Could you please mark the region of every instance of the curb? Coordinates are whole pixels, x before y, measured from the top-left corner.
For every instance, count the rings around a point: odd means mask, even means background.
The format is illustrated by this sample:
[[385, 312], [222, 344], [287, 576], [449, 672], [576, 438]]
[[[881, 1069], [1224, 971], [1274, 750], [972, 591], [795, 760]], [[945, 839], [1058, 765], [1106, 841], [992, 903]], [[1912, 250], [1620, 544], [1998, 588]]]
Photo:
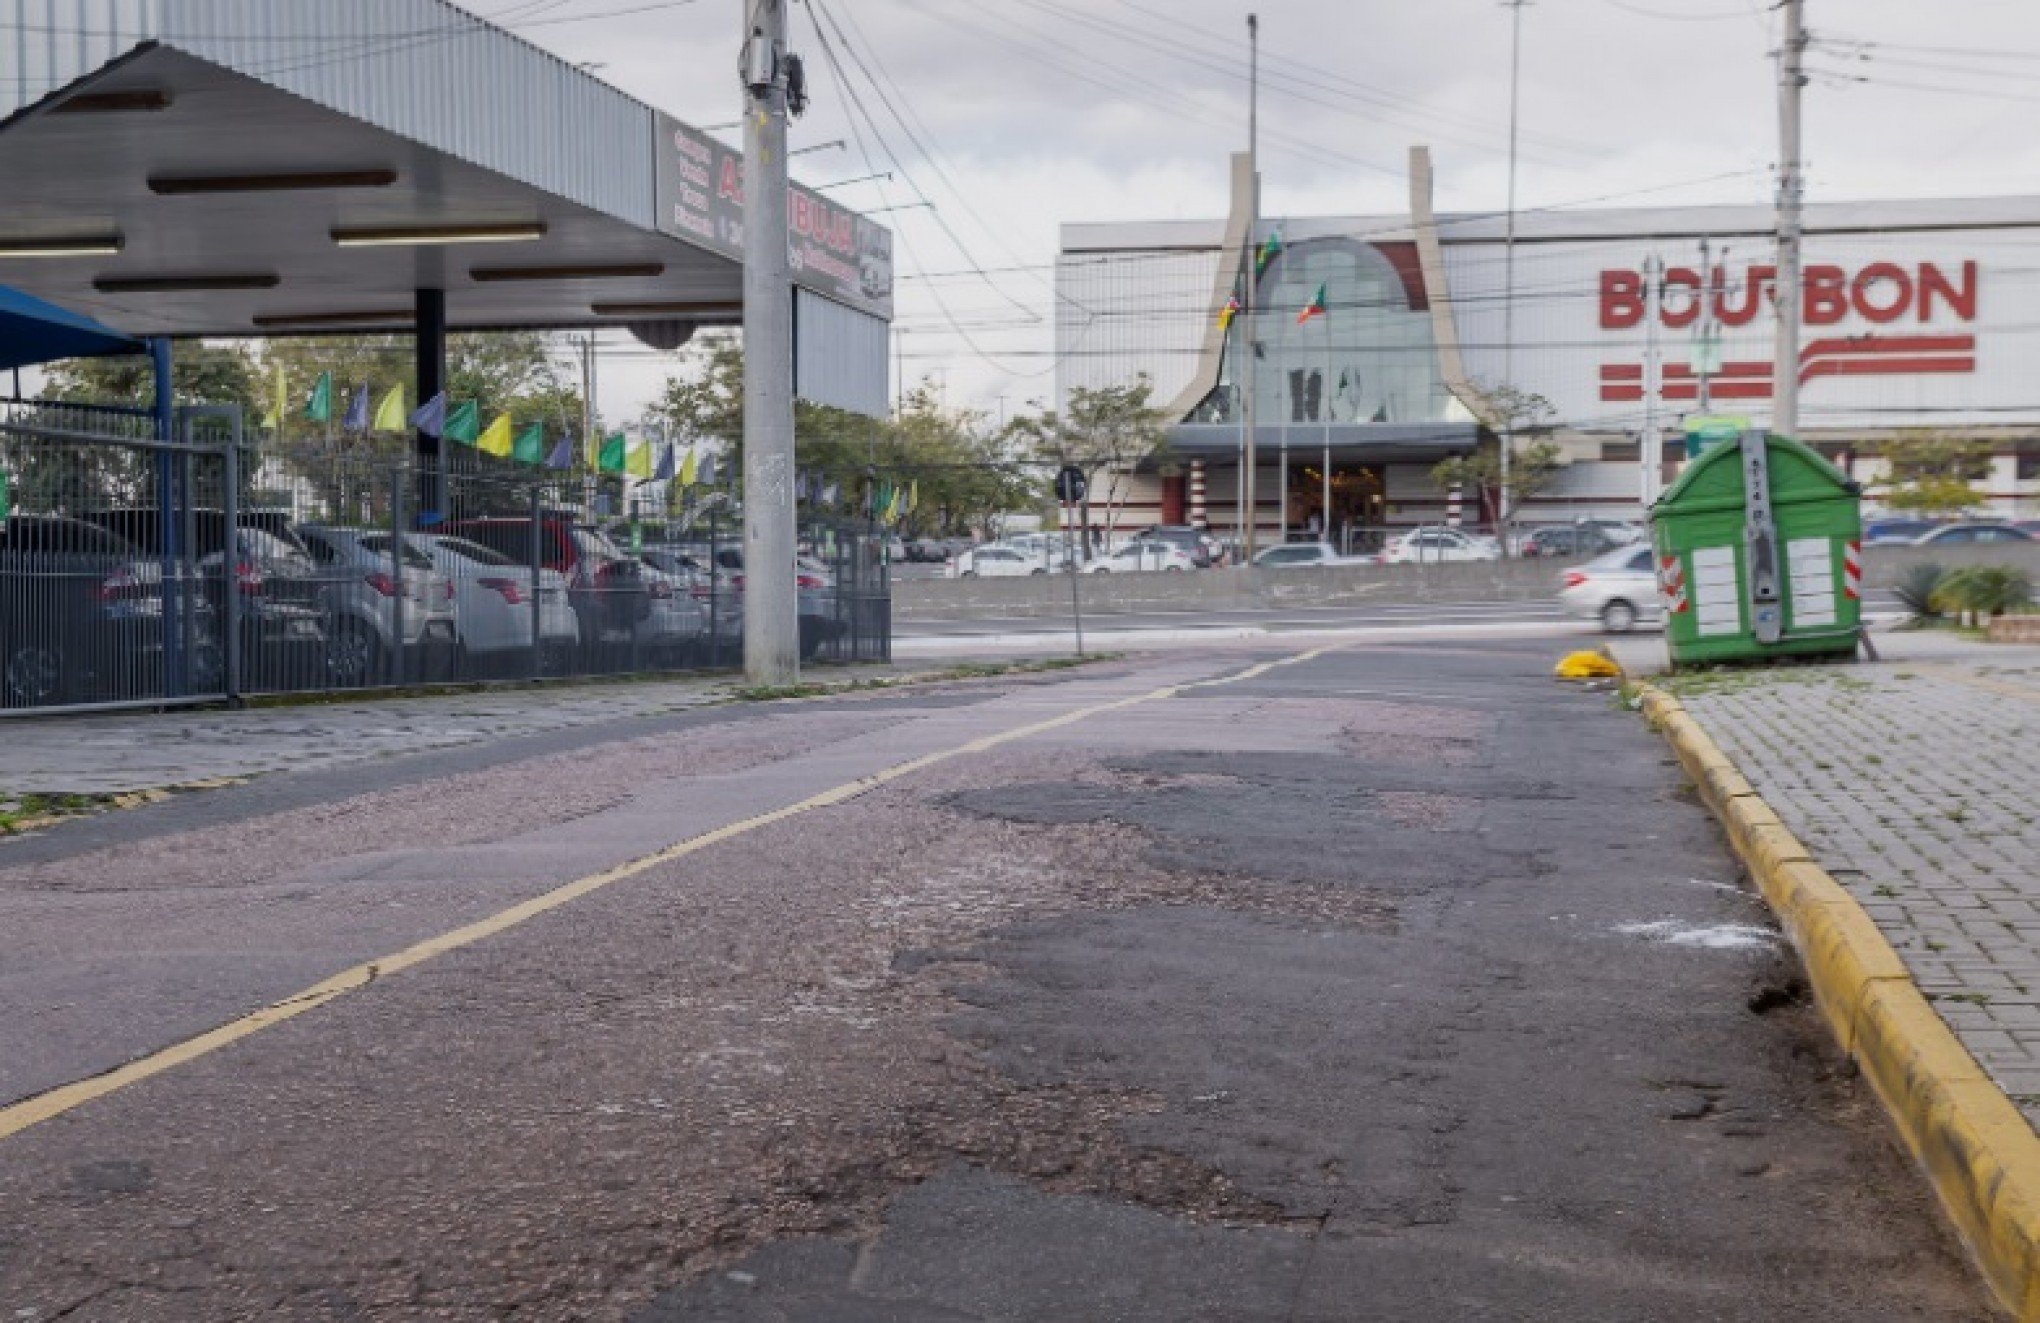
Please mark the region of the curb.
[[1936, 1013], [1875, 923], [1851, 895], [1821, 867], [1676, 699], [1646, 684], [1640, 702], [1645, 717], [1666, 736], [1804, 961], [1817, 1003], [1844, 1050], [1868, 1078], [1907, 1146], [1920, 1163], [1999, 1300], [2021, 1321], [2040, 1323], [2040, 1136]]

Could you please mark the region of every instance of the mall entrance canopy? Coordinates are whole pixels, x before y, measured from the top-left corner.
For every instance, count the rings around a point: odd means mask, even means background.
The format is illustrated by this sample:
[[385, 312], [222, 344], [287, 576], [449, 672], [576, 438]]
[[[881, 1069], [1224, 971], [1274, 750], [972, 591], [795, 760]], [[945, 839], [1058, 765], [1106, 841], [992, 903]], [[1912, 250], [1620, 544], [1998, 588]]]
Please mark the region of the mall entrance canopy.
[[[9, 52], [0, 112], [0, 281], [136, 337], [203, 337], [380, 332], [416, 333], [420, 397], [440, 390], [447, 330], [625, 327], [669, 348], [700, 327], [741, 322], [742, 197], [739, 153], [442, 0], [382, 0], [372, 5], [310, 0], [115, 0], [54, 21], [62, 7], [0, 4], [0, 49]], [[891, 235], [881, 227], [797, 187], [786, 222], [794, 266], [799, 392], [813, 401], [882, 415], [886, 406], [886, 332], [892, 309]], [[421, 453], [436, 458], [436, 441], [420, 436]]]

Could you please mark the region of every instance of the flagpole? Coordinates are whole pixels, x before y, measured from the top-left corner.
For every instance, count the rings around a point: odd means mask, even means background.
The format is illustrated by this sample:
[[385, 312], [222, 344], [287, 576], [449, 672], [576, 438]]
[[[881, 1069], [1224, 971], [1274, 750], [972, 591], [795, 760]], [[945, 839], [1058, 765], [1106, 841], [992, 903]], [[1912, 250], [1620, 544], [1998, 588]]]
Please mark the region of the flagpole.
[[1235, 529], [1240, 540], [1242, 564], [1251, 562], [1255, 548], [1257, 519], [1256, 486], [1257, 447], [1255, 432], [1255, 385], [1257, 373], [1255, 298], [1258, 275], [1254, 254], [1259, 218], [1258, 134], [1258, 15], [1251, 12], [1247, 18], [1250, 52], [1248, 219], [1244, 239], [1246, 282], [1244, 305], [1246, 328], [1244, 339], [1246, 363], [1243, 384], [1243, 429], [1241, 469], [1239, 475], [1241, 527]]

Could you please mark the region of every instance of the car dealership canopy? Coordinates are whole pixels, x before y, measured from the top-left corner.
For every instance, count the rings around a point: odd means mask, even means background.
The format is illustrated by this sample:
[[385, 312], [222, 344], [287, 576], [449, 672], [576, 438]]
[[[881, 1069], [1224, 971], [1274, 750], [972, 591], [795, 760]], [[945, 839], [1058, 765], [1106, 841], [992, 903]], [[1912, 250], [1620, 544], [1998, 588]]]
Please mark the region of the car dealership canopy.
[[[739, 153], [442, 0], [111, 0], [80, 8], [0, 0], [0, 282], [138, 336], [200, 337], [382, 331], [418, 333], [421, 394], [436, 387], [445, 330], [630, 326], [653, 343], [676, 343], [695, 327], [741, 320], [742, 172]], [[883, 413], [887, 324], [892, 312], [891, 234], [797, 187], [786, 218], [795, 275], [800, 391], [818, 402]]]

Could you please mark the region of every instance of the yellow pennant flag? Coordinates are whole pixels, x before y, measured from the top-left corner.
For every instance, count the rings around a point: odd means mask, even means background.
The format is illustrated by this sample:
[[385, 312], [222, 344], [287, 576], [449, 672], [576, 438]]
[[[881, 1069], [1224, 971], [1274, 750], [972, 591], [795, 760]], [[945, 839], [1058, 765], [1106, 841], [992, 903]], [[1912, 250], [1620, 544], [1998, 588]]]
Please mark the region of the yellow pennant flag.
[[514, 445], [511, 416], [507, 413], [498, 416], [477, 438], [477, 447], [484, 453], [504, 458], [511, 457]]
[[689, 448], [682, 463], [680, 473], [680, 482], [682, 487], [690, 487], [696, 483], [698, 469], [697, 464], [697, 453], [695, 449]]
[[274, 429], [280, 428], [283, 419], [288, 413], [289, 409], [287, 387], [283, 363], [279, 361], [274, 366], [274, 389], [271, 409], [263, 418], [264, 425]]
[[378, 405], [372, 421], [372, 430], [379, 432], [401, 432], [409, 429], [404, 387], [400, 384], [391, 389], [383, 398]]
[[627, 451], [625, 471], [628, 476], [642, 480], [649, 480], [653, 473], [652, 447], [650, 441], [641, 441]]

